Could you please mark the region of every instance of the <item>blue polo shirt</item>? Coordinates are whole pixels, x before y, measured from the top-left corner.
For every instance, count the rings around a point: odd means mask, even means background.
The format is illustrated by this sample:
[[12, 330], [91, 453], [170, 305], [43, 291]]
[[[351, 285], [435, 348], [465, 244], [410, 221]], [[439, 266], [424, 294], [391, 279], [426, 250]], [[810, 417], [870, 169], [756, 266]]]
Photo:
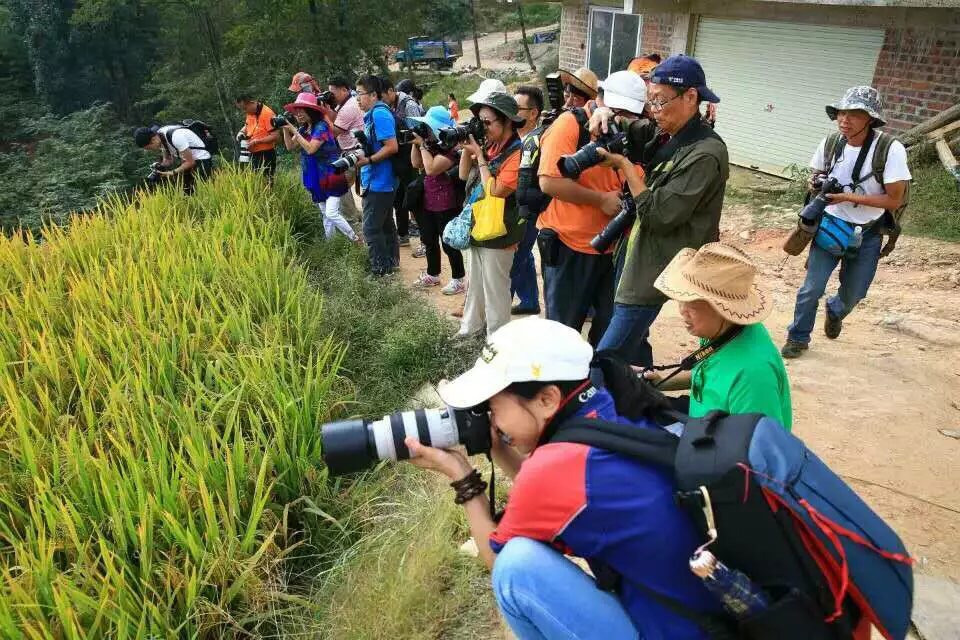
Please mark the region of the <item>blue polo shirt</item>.
[[[374, 154], [383, 147], [385, 141], [396, 137], [395, 121], [391, 111], [385, 103], [378, 101], [371, 110], [364, 114], [364, 130]], [[394, 174], [391, 159], [388, 158], [377, 163], [363, 166], [360, 171], [361, 187], [365, 190], [376, 192], [390, 192], [396, 189], [396, 178]]]
[[[509, 540], [519, 536], [549, 543], [560, 551], [585, 558], [592, 566], [607, 565], [622, 577], [619, 599], [643, 640], [706, 640], [707, 635], [695, 624], [651, 599], [639, 585], [674, 599], [694, 610], [714, 614], [723, 613], [719, 602], [690, 570], [687, 560], [700, 543], [692, 521], [674, 502], [675, 487], [668, 471], [611, 452], [576, 443], [552, 443], [538, 447], [523, 464], [514, 481], [504, 515], [490, 539], [492, 549], [498, 553]], [[578, 415], [631, 424], [616, 414], [612, 397], [601, 389], [579, 410]], [[639, 423], [636, 428], [660, 428], [649, 423]]]

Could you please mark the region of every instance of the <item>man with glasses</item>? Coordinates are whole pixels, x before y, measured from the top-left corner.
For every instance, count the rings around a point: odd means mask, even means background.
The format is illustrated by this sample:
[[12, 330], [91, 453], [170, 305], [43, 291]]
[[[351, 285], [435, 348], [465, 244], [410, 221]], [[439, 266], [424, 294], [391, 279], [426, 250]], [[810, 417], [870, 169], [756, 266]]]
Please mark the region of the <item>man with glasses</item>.
[[[567, 109], [541, 137], [541, 154], [538, 172], [540, 188], [544, 194], [553, 198], [537, 221], [547, 317], [580, 331], [590, 309], [594, 310], [589, 337], [591, 344], [598, 344], [612, 316], [615, 271], [611, 250], [601, 254], [589, 243], [621, 209], [622, 180], [613, 168], [598, 165], [584, 170], [577, 179], [563, 177], [557, 167], [561, 156], [573, 154], [590, 139], [582, 123], [590, 107]], [[642, 110], [645, 97], [644, 83], [635, 73], [621, 72], [633, 76], [614, 86], [604, 82], [606, 100], [619, 96], [616, 106], [636, 118]], [[591, 88], [588, 83], [596, 77], [582, 68], [574, 75], [562, 73], [565, 84], [571, 88], [571, 100], [580, 101], [585, 93], [588, 100], [597, 99], [597, 83]]]
[[[650, 328], [667, 297], [654, 287], [654, 282], [676, 253], [686, 247], [695, 249], [719, 239], [719, 224], [726, 182], [729, 176], [728, 154], [724, 142], [700, 116], [700, 102], [717, 103], [720, 99], [707, 87], [703, 69], [695, 58], [677, 54], [666, 59], [651, 72], [647, 103], [655, 122], [642, 121], [629, 131], [631, 138], [650, 140], [643, 148], [642, 161], [646, 176], [625, 157], [607, 154], [607, 164], [620, 170], [625, 176], [636, 205], [637, 219], [627, 240], [623, 273], [617, 285], [613, 317], [598, 347], [598, 351], [611, 350], [632, 363], [647, 366], [653, 365], [653, 354], [648, 340]], [[598, 122], [612, 117], [611, 112], [595, 114]]]

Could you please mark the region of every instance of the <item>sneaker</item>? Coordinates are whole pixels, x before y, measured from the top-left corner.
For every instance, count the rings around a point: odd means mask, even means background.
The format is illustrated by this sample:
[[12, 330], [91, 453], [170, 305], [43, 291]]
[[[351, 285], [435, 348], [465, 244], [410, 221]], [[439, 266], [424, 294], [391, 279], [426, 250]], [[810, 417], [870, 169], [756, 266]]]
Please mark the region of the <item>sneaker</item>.
[[441, 291], [443, 295], [455, 295], [462, 294], [466, 291], [466, 287], [462, 279], [451, 279], [448, 283]]
[[439, 277], [430, 275], [424, 271], [422, 271], [419, 277], [414, 281], [413, 286], [419, 288], [426, 288], [439, 286], [441, 282]]
[[408, 233], [409, 237], [415, 237], [420, 238], [420, 231], [418, 226], [412, 221], [409, 226]]
[[409, 236], [399, 236], [399, 246], [408, 246], [410, 245], [410, 241]]
[[783, 358], [792, 359], [800, 357], [804, 351], [810, 349], [808, 344], [788, 339], [780, 351]]
[[527, 308], [529, 307], [524, 307], [518, 304], [511, 307], [511, 315], [538, 315], [541, 311], [539, 307]]
[[412, 255], [413, 258], [422, 258], [426, 256], [426, 248], [424, 244], [420, 244], [417, 248], [413, 250]]
[[828, 339], [836, 339], [841, 334], [842, 328], [842, 319], [835, 316], [830, 312], [829, 307], [825, 305], [825, 315], [824, 330], [825, 334]]

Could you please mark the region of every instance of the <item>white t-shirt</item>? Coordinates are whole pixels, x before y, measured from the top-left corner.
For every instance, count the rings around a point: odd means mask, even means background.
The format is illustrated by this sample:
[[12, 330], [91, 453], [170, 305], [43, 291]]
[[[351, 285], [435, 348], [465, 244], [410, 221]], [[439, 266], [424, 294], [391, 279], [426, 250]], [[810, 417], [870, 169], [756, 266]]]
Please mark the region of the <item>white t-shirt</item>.
[[[161, 127], [158, 132], [162, 139], [162, 144], [179, 159], [182, 159], [182, 152], [188, 149], [191, 150], [194, 160], [204, 160], [211, 159], [211, 154], [205, 150], [203, 142], [193, 131], [184, 127], [175, 125], [168, 125], [170, 126]], [[167, 131], [174, 130], [169, 138], [167, 136]], [[168, 139], [172, 144], [174, 149], [169, 148]]]
[[[855, 225], [865, 225], [881, 217], [884, 209], [846, 202], [826, 206], [826, 212]], [[883, 174], [883, 184], [912, 180], [907, 163], [907, 156], [905, 148], [901, 142], [894, 140], [890, 146]], [[834, 177], [845, 187], [853, 182], [853, 170], [861, 148], [846, 144], [839, 159], [828, 175]], [[882, 195], [884, 191], [880, 183], [873, 176], [858, 185], [856, 192], [868, 195]], [[820, 142], [816, 152], [810, 162], [810, 167], [816, 171], [824, 171], [833, 159], [827, 159], [825, 165], [823, 155], [826, 138]], [[875, 136], [860, 172], [862, 176], [871, 172], [873, 156], [879, 136]], [[851, 191], [848, 186], [845, 191]]]

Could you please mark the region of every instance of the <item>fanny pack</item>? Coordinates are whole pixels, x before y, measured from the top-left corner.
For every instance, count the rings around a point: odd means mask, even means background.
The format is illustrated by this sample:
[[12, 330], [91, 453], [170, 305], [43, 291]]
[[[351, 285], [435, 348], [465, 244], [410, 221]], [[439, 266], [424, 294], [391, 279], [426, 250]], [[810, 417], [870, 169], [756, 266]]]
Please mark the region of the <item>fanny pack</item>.
[[852, 246], [855, 235], [855, 227], [858, 226], [830, 214], [824, 213], [821, 218], [814, 240], [815, 245], [835, 256], [842, 256], [855, 252], [860, 248]]

